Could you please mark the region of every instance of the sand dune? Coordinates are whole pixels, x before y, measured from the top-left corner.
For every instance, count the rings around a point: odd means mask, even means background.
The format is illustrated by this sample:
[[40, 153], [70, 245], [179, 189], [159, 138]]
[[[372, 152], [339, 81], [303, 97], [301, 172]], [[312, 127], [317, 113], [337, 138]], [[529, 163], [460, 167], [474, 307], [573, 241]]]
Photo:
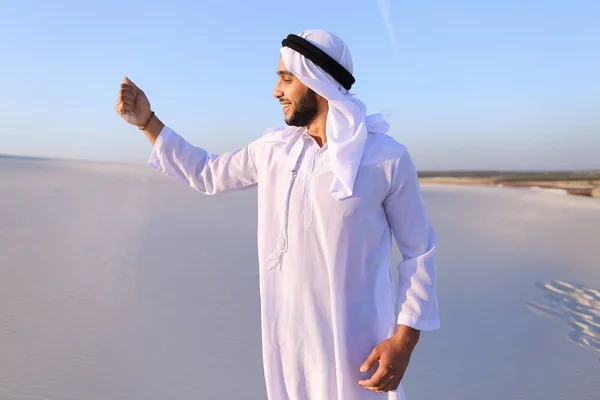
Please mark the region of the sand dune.
[[[264, 399], [259, 327], [258, 276], [255, 245], [256, 194], [253, 190], [207, 198], [144, 167], [0, 158], [0, 400]], [[442, 330], [423, 335], [404, 382], [409, 400], [454, 399], [599, 399], [600, 391], [600, 200], [525, 189], [425, 184], [422, 190], [440, 237], [439, 272]]]

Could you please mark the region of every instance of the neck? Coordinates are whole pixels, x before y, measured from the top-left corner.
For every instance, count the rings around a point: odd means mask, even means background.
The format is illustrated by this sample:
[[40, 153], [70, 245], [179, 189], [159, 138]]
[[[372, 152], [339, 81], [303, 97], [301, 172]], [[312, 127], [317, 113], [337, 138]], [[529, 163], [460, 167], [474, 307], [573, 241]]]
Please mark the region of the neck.
[[320, 147], [324, 146], [327, 141], [326, 134], [327, 109], [319, 112], [311, 122], [307, 126], [308, 134], [312, 136], [317, 142]]

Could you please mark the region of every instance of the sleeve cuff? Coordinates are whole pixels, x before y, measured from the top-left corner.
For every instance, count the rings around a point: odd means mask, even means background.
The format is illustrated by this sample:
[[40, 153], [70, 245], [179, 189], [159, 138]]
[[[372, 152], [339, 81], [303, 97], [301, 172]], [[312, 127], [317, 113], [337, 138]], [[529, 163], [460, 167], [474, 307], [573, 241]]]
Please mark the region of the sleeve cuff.
[[152, 150], [147, 163], [147, 166], [158, 171], [164, 172], [161, 161], [161, 154], [170, 141], [170, 140], [174, 133], [172, 130], [165, 125], [160, 132], [152, 148]]
[[425, 320], [413, 315], [399, 314], [397, 320], [397, 324], [408, 326], [418, 330], [423, 331], [435, 330], [440, 329], [440, 322], [439, 318], [429, 319]]

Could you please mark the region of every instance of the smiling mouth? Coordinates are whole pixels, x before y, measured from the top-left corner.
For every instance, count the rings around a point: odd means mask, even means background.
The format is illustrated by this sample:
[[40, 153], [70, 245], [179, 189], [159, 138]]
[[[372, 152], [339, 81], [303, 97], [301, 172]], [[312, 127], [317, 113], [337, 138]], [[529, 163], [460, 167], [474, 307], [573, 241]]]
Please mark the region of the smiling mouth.
[[281, 104], [283, 107], [283, 109], [282, 109], [285, 114], [289, 109], [291, 107], [291, 103], [281, 103]]

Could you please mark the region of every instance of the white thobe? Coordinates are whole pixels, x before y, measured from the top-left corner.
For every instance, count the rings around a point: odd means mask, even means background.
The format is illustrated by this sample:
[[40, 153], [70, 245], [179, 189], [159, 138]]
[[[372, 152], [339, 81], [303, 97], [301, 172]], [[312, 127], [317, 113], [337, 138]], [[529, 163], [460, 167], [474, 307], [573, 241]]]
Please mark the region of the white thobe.
[[[358, 370], [374, 347], [395, 333], [397, 323], [423, 330], [437, 329], [439, 325], [436, 285], [435, 255], [436, 239], [422, 199], [415, 167], [405, 147], [386, 134], [369, 134], [351, 198], [335, 200], [329, 192], [333, 177], [326, 144], [322, 147], [301, 127], [285, 140], [264, 136], [236, 151], [215, 155], [192, 145], [170, 128], [164, 127], [155, 143], [147, 165], [203, 194], [213, 195], [221, 192], [258, 187], [258, 243], [263, 361], [268, 398], [274, 400], [399, 400], [405, 398], [402, 385], [394, 392], [377, 393], [364, 389], [357, 381], [368, 378], [376, 371], [377, 363], [365, 374]], [[391, 262], [392, 236], [404, 258], [398, 265], [398, 287], [395, 295]]]

